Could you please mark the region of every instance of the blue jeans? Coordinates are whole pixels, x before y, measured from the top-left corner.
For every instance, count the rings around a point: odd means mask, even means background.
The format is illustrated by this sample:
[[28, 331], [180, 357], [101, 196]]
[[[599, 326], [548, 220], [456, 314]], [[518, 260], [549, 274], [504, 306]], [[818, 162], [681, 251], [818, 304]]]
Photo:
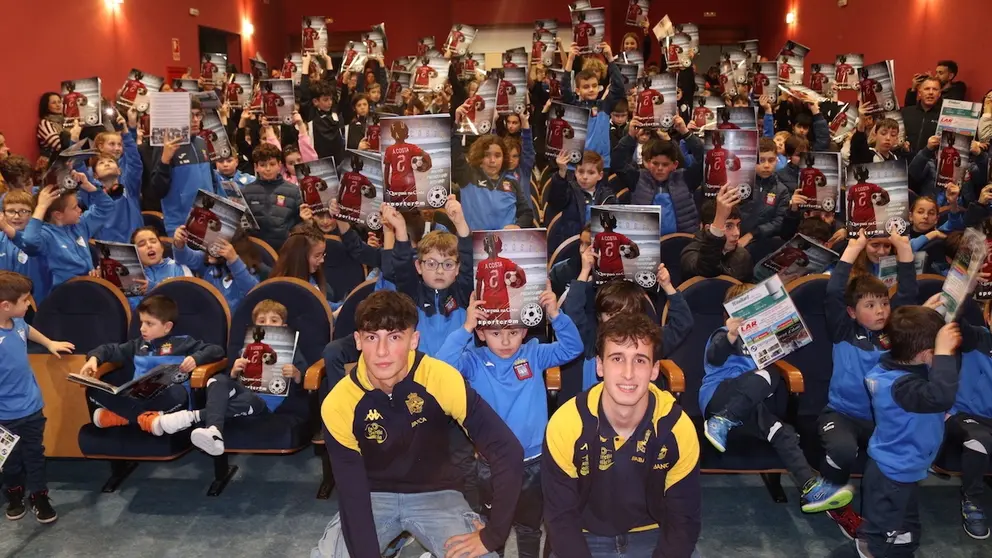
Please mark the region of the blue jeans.
[[[659, 534], [657, 530], [623, 534], [613, 537], [595, 535], [587, 532], [584, 536], [589, 549], [593, 558], [641, 558], [651, 556], [658, 542]], [[696, 549], [693, 553], [692, 558], [702, 558]]]
[[[470, 509], [462, 494], [455, 490], [410, 494], [377, 492], [371, 493], [371, 503], [380, 551], [384, 551], [391, 541], [404, 532], [408, 532], [434, 556], [445, 556], [444, 544], [450, 537], [474, 531], [473, 521], [482, 519]], [[349, 558], [338, 513], [332, 518], [317, 546], [311, 550], [311, 558]], [[497, 558], [497, 553], [487, 553], [484, 558]]]

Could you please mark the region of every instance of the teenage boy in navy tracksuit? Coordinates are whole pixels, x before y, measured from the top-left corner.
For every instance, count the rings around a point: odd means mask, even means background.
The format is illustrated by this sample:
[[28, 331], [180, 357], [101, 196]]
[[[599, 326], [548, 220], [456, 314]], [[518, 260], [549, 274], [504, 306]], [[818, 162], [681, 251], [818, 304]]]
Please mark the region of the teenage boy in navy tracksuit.
[[[549, 368], [562, 365], [581, 355], [583, 347], [578, 331], [570, 318], [559, 310], [555, 294], [549, 290], [540, 293], [540, 301], [555, 332], [557, 342], [542, 344], [536, 339], [523, 343], [527, 327], [479, 328], [478, 321], [485, 318], [479, 311], [483, 301], [470, 302], [465, 325], [451, 333], [438, 353], [438, 359], [447, 362], [459, 371], [476, 391], [506, 423], [524, 448], [524, 479], [514, 518], [518, 552], [522, 558], [536, 558], [540, 556], [542, 501], [540, 466], [544, 430], [548, 421], [544, 372]], [[491, 506], [494, 490], [502, 488], [492, 486], [492, 475], [488, 463], [479, 460], [478, 471], [481, 499], [486, 506]], [[476, 347], [472, 341], [475, 334], [485, 343], [485, 347]]]
[[929, 307], [909, 306], [894, 310], [886, 329], [892, 348], [868, 374], [865, 380], [871, 399], [876, 426], [868, 445], [868, 461], [862, 481], [862, 500], [864, 519], [858, 531], [857, 550], [861, 558], [897, 558], [913, 556], [920, 543], [921, 530], [918, 482], [926, 478], [943, 440], [945, 415], [952, 408], [958, 387], [959, 369], [956, 353], [962, 339], [958, 323], [945, 324], [945, 318]]
[[[819, 469], [824, 478], [836, 485], [846, 485], [859, 452], [865, 447], [874, 428], [870, 399], [864, 384], [865, 376], [878, 362], [884, 350], [888, 350], [890, 341], [884, 330], [890, 314], [890, 307], [915, 303], [918, 291], [913, 253], [905, 236], [890, 235], [897, 255], [898, 290], [890, 304], [887, 286], [874, 276], [861, 276], [849, 281], [853, 263], [867, 244], [867, 238], [862, 234], [849, 243], [832, 273], [826, 288], [825, 315], [831, 340], [833, 369], [829, 387], [827, 404], [818, 421], [821, 443], [825, 452], [825, 458]], [[855, 536], [862, 519], [848, 506], [826, 512], [851, 539]]]

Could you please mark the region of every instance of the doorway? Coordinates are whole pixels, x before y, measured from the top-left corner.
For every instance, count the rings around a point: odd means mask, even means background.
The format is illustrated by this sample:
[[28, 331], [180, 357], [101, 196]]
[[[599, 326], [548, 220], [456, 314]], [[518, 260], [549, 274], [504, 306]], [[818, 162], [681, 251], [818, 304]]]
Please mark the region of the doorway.
[[[199, 53], [201, 57], [205, 54], [209, 53], [216, 54], [223, 54], [227, 56], [228, 66], [234, 66], [238, 72], [244, 72], [247, 70], [243, 67], [243, 61], [241, 47], [241, 38], [239, 34], [229, 32], [209, 27], [199, 26]], [[235, 70], [229, 69], [229, 74]]]

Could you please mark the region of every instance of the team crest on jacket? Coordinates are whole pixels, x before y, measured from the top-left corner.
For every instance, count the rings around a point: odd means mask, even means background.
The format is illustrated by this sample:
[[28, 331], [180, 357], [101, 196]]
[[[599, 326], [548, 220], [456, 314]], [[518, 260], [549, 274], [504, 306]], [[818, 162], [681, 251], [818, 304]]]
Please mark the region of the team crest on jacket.
[[276, 200], [276, 205], [280, 207], [285, 207], [286, 196], [282, 195], [277, 195]]
[[170, 343], [165, 343], [161, 345], [159, 352], [160, 355], [170, 355], [172, 351], [172, 344]]
[[415, 393], [410, 393], [407, 397], [405, 402], [407, 407], [410, 414], [418, 414], [423, 411], [424, 401], [419, 395]]
[[457, 303], [454, 298], [454, 297], [449, 295], [446, 300], [444, 306], [445, 311], [449, 313], [453, 311], [458, 307]]
[[512, 192], [513, 190], [513, 183], [512, 181], [508, 179], [504, 179], [501, 183], [501, 189], [505, 192]]
[[513, 364], [513, 369], [518, 379], [522, 381], [533, 377], [532, 370], [527, 359], [518, 359]]
[[385, 442], [388, 436], [386, 431], [382, 426], [377, 423], [371, 423], [365, 426], [365, 435], [367, 439], [376, 441], [379, 445]]
[[880, 348], [886, 350], [890, 349], [890, 341], [888, 335], [885, 333], [881, 333], [879, 336], [879, 344]]
[[605, 447], [601, 447], [600, 451], [599, 470], [604, 471], [608, 470], [613, 464], [613, 452]]
[[642, 439], [636, 443], [636, 452], [640, 454], [646, 453], [648, 441], [650, 440], [651, 430], [647, 429]]

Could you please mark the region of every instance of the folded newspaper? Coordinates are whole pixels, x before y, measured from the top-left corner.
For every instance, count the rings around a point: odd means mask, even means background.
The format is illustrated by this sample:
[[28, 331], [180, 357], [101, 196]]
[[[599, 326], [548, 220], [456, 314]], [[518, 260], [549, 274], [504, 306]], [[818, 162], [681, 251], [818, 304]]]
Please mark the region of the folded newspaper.
[[761, 369], [812, 342], [812, 338], [793, 302], [786, 291], [782, 281], [778, 276], [774, 275], [740, 296], [725, 303], [725, 307], [730, 317], [742, 319], [739, 335], [757, 367]]
[[118, 386], [113, 385], [96, 378], [76, 373], [68, 374], [67, 379], [71, 382], [96, 389], [115, 395], [122, 395], [136, 399], [145, 400], [151, 399], [173, 384], [182, 383], [189, 379], [189, 374], [180, 371], [180, 366], [173, 364], [159, 365], [141, 376]]
[[942, 311], [948, 323], [954, 321], [959, 314], [962, 307], [977, 284], [978, 275], [982, 270], [986, 260], [987, 252], [985, 235], [973, 228], [967, 228], [964, 233], [961, 243], [948, 272], [941, 292], [943, 301]]

